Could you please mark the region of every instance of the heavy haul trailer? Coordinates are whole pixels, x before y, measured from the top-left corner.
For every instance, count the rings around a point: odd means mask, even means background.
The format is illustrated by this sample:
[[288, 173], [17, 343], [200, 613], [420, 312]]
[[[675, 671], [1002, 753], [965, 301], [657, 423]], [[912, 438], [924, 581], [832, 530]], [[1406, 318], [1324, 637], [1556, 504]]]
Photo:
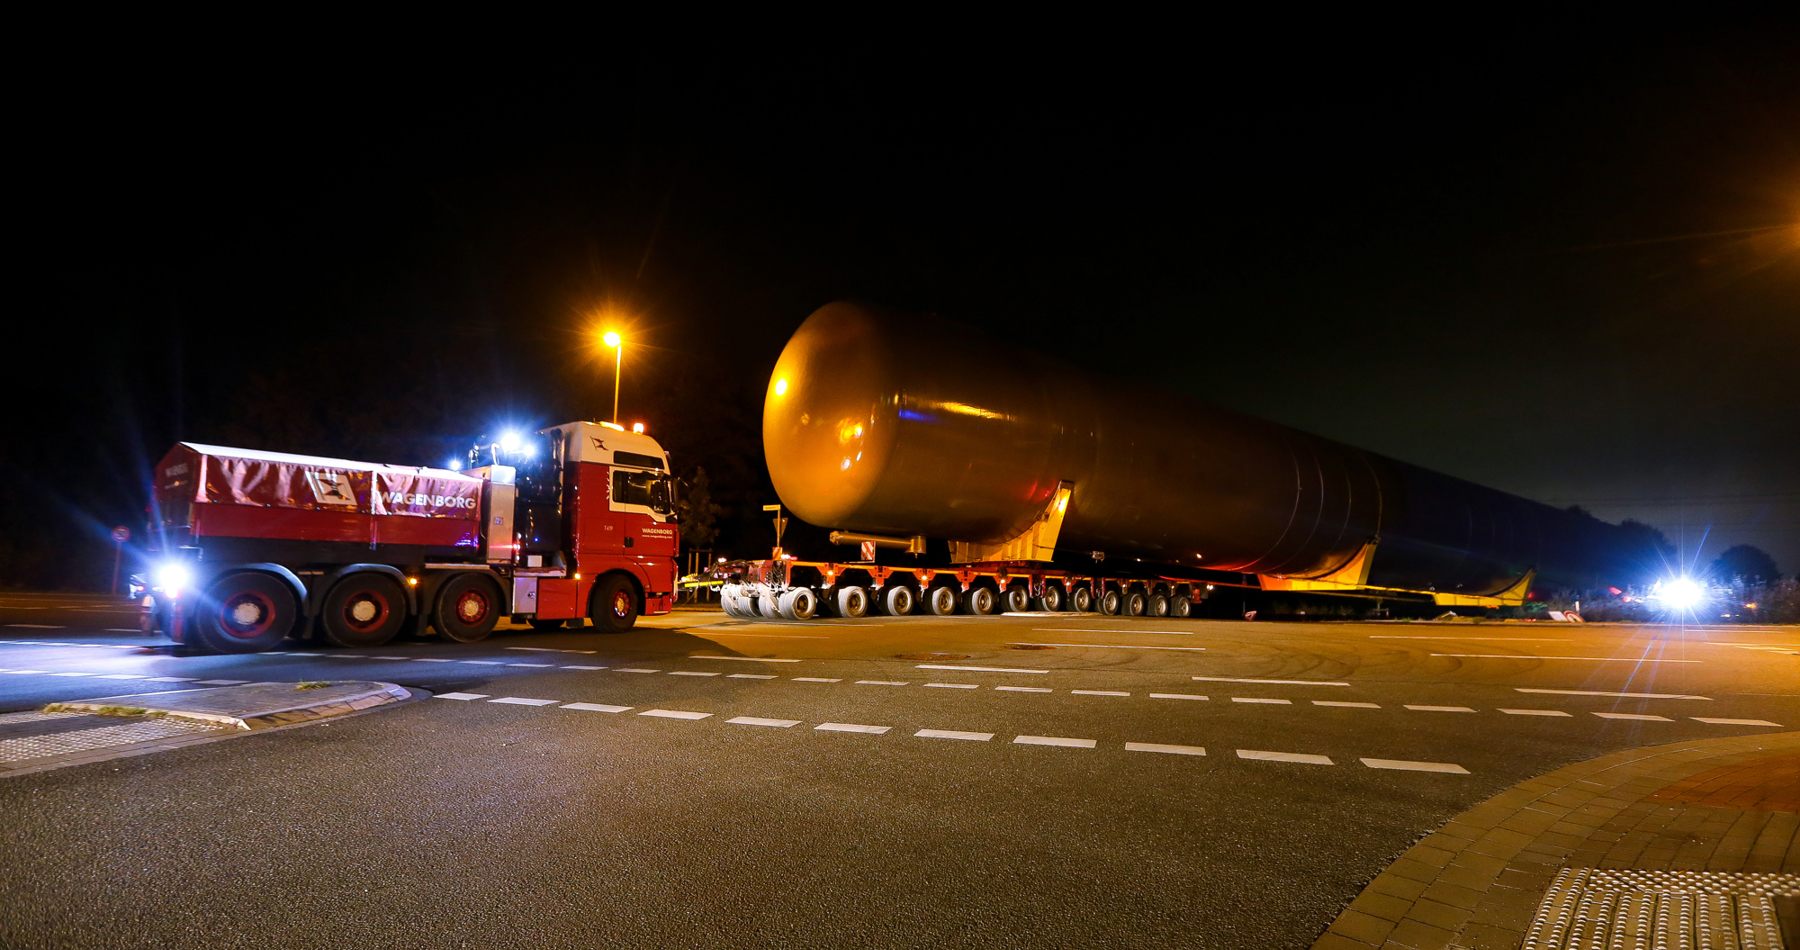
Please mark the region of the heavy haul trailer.
[[346, 647], [373, 647], [424, 623], [452, 641], [483, 640], [504, 615], [543, 629], [588, 619], [605, 632], [629, 629], [640, 614], [664, 614], [673, 609], [678, 533], [671, 518], [675, 497], [666, 454], [653, 438], [605, 423], [576, 422], [471, 450], [469, 471], [460, 472], [179, 443], [157, 465], [150, 531], [153, 581], [139, 581], [133, 593], [143, 597], [146, 629], [215, 653], [266, 650], [288, 637], [319, 638]]
[[1255, 418], [1126, 382], [1102, 379], [1065, 362], [936, 318], [840, 302], [819, 309], [798, 329], [778, 360], [765, 397], [763, 438], [772, 483], [789, 510], [809, 523], [835, 529], [833, 541], [903, 548], [924, 564], [927, 538], [948, 541], [947, 570], [887, 570], [866, 546], [860, 563], [786, 560], [719, 565], [722, 598], [735, 613], [799, 617], [810, 602], [853, 611], [860, 598], [848, 587], [878, 588], [904, 608], [908, 597], [889, 590], [896, 579], [934, 607], [956, 600], [975, 613], [993, 604], [1082, 608], [1080, 593], [1106, 612], [1177, 614], [1201, 591], [1200, 577], [1246, 579], [1262, 590], [1417, 598], [1448, 606], [1520, 605], [1535, 578], [1559, 586], [1593, 586], [1632, 572], [1630, 539], [1614, 526]]

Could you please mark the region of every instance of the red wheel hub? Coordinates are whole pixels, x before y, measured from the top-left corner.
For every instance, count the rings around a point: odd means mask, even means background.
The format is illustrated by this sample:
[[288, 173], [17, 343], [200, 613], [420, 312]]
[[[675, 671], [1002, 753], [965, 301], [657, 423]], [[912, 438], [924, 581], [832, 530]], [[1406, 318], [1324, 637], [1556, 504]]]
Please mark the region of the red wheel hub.
[[454, 611], [457, 618], [462, 623], [473, 626], [478, 624], [486, 618], [491, 608], [488, 597], [479, 590], [471, 589], [460, 594], [455, 602]]
[[631, 596], [628, 591], [621, 590], [614, 593], [612, 598], [611, 607], [614, 616], [621, 619], [629, 616], [632, 606]]
[[219, 615], [219, 627], [231, 636], [243, 639], [250, 639], [267, 632], [275, 621], [275, 606], [271, 598], [258, 591], [239, 591], [220, 602]]

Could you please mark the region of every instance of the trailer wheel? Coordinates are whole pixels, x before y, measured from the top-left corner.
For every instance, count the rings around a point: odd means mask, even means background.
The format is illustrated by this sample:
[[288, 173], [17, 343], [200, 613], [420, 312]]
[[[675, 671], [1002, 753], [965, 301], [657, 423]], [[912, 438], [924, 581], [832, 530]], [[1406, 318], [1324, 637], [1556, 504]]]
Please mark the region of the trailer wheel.
[[605, 577], [596, 585], [590, 599], [590, 617], [596, 629], [608, 633], [621, 633], [632, 628], [639, 614], [638, 600], [633, 586], [628, 578], [621, 574], [613, 574]]
[[912, 589], [902, 584], [896, 584], [884, 590], [881, 599], [881, 603], [885, 613], [892, 616], [904, 616], [912, 613], [915, 603], [915, 599]]
[[1125, 602], [1126, 613], [1130, 616], [1143, 616], [1147, 608], [1147, 599], [1141, 591], [1133, 591], [1126, 595]]
[[737, 619], [755, 619], [756, 615], [751, 607], [749, 597], [740, 589], [729, 594], [721, 596], [721, 605], [727, 614]]
[[772, 620], [782, 620], [778, 595], [772, 591], [761, 592], [756, 598], [755, 604], [758, 611], [764, 618]]
[[1036, 599], [1038, 608], [1050, 612], [1059, 612], [1063, 609], [1064, 603], [1063, 592], [1059, 585], [1052, 583], [1046, 583], [1042, 596]]
[[809, 621], [817, 615], [818, 600], [809, 588], [795, 588], [782, 593], [777, 604], [782, 618], [792, 621]]
[[870, 605], [867, 591], [859, 586], [847, 586], [838, 588], [835, 593], [836, 612], [839, 617], [854, 619], [866, 616]]
[[405, 623], [408, 611], [405, 594], [398, 584], [383, 574], [363, 572], [348, 575], [337, 582], [326, 597], [320, 617], [324, 635], [329, 642], [340, 647], [377, 647], [391, 640]]
[[964, 607], [969, 614], [978, 615], [992, 615], [997, 609], [997, 598], [992, 590], [983, 586], [975, 585], [964, 591], [962, 599]]
[[928, 610], [935, 616], [950, 616], [956, 612], [958, 598], [956, 592], [947, 586], [938, 586], [928, 591], [925, 597]]
[[1008, 588], [1004, 597], [1005, 610], [1012, 612], [1027, 612], [1031, 606], [1031, 599], [1028, 587], [1021, 585], [1015, 585]]
[[[432, 624], [441, 635], [456, 642], [476, 642], [488, 637], [498, 622], [501, 608], [499, 589], [487, 578], [479, 573], [457, 573], [443, 584], [437, 596], [432, 616]], [[543, 622], [534, 618], [530, 623], [534, 627]]]
[[1100, 613], [1114, 617], [1120, 613], [1122, 602], [1121, 596], [1117, 590], [1108, 589], [1102, 593], [1099, 599]]
[[1187, 595], [1178, 595], [1172, 601], [1170, 607], [1170, 615], [1179, 618], [1186, 618], [1192, 615], [1192, 601]]
[[1169, 615], [1170, 609], [1169, 597], [1159, 592], [1148, 597], [1147, 612], [1149, 616], [1158, 617], [1165, 617]]
[[1074, 611], [1080, 613], [1087, 613], [1092, 611], [1095, 606], [1091, 589], [1084, 585], [1076, 588], [1071, 595], [1071, 605]]
[[204, 598], [195, 610], [193, 629], [198, 647], [213, 653], [243, 653], [263, 651], [276, 646], [293, 630], [297, 613], [296, 599], [288, 585], [269, 574], [243, 572], [226, 575], [206, 587]]

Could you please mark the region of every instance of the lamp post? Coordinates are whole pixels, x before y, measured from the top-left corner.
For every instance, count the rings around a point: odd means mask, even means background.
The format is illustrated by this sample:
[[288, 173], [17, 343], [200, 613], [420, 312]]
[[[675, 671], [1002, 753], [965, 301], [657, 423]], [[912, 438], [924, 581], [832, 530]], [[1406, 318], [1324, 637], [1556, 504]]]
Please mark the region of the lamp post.
[[618, 414], [620, 375], [622, 364], [622, 339], [616, 331], [607, 331], [602, 338], [605, 345], [615, 349], [615, 370], [614, 403], [612, 417], [612, 423], [617, 424]]

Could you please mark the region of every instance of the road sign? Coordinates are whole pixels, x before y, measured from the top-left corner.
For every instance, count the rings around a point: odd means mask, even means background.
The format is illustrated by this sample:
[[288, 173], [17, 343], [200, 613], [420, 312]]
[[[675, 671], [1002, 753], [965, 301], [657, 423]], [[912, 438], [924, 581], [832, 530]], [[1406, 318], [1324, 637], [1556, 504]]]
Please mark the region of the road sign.
[[124, 526], [117, 526], [112, 530], [111, 535], [114, 541], [123, 544], [130, 540], [131, 534], [130, 530]]

